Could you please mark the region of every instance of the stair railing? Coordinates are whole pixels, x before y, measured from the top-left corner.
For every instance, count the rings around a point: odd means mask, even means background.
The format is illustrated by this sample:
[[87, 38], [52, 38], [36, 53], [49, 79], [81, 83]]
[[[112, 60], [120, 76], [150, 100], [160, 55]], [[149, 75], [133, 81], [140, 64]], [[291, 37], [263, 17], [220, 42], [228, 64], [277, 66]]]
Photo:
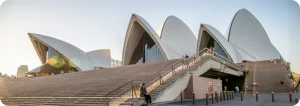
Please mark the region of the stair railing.
[[[171, 65], [156, 73], [147, 78], [146, 77], [143, 81], [139, 80], [132, 80], [111, 91], [109, 92], [105, 95], [106, 99], [106, 105], [109, 106], [109, 104], [119, 97], [120, 98], [127, 92], [131, 90], [132, 92], [132, 98], [134, 98], [134, 93], [136, 98], [137, 97], [139, 97], [136, 95], [136, 91], [135, 87], [137, 87], [141, 84], [137, 85], [135, 85], [134, 82], [138, 82], [145, 83], [146, 81], [146, 87], [147, 87], [155, 82], [159, 80], [161, 82], [158, 84], [162, 84], [164, 82], [163, 80], [163, 76], [167, 73], [171, 72], [173, 74], [171, 75], [176, 75], [176, 69], [180, 66], [182, 66], [181, 70], [182, 69], [184, 69], [184, 59], [185, 58], [181, 59]], [[204, 53], [209, 49], [205, 48], [195, 55], [194, 56], [194, 57], [199, 55], [199, 53], [203, 54]], [[122, 91], [116, 94], [113, 93], [115, 93], [122, 89]], [[109, 96], [113, 94], [115, 95], [113, 96]], [[191, 60], [189, 57], [188, 60]], [[130, 85], [131, 83], [131, 87], [129, 87]]]
[[[167, 69], [171, 68], [170, 67], [170, 66], [169, 66], [147, 78], [144, 80], [132, 80], [111, 91], [109, 92], [105, 95], [106, 99], [106, 105], [109, 106], [110, 103], [114, 101], [113, 100], [117, 99], [118, 97], [121, 98], [124, 94], [125, 93], [131, 90], [132, 92], [132, 98], [134, 98], [134, 95], [133, 95], [135, 92], [135, 97], [139, 97], [136, 94], [136, 92], [135, 87], [137, 87], [141, 85], [139, 84], [146, 82], [144, 81], [149, 81], [146, 85], [147, 87], [149, 84], [149, 83], [153, 83], [148, 80], [151, 80], [149, 79], [154, 78], [153, 80], [158, 81], [156, 80], [160, 80], [160, 84], [164, 83], [163, 82], [162, 78], [162, 74], [161, 73]], [[181, 60], [178, 60], [178, 61], [171, 65], [171, 66], [172, 69], [172, 66], [176, 66], [176, 65], [181, 63]], [[116, 94], [113, 94], [120, 90], [122, 89], [122, 91]], [[133, 82], [141, 82], [137, 84], [136, 84]], [[110, 95], [115, 95], [113, 96]], [[158, 77], [156, 78], [154, 77]]]
[[[148, 86], [151, 85], [158, 80], [160, 80], [160, 84], [161, 84], [165, 81], [162, 79], [168, 79], [164, 77], [169, 74], [169, 75], [174, 76], [172, 75], [176, 75], [177, 72], [183, 69], [188, 69], [188, 67], [189, 63], [193, 62], [198, 56], [203, 54], [207, 52], [208, 50], [208, 48], [206, 48], [204, 49], [192, 56], [187, 58], [183, 58], [179, 61], [178, 61], [171, 65], [165, 68], [161, 71], [160, 71], [145, 79], [144, 80], [143, 82], [145, 82], [147, 87]], [[175, 70], [177, 69], [178, 71]]]
[[[199, 60], [198, 58], [199, 56], [203, 56], [210, 55], [210, 58], [214, 60], [218, 61], [234, 68], [238, 69], [239, 70], [243, 70], [240, 67], [230, 60], [213, 51], [209, 50], [208, 48], [204, 48], [199, 52], [192, 56], [188, 58], [183, 58], [179, 60], [171, 65], [152, 75], [150, 77], [146, 78], [143, 80], [132, 80], [124, 84], [110, 92], [106, 94], [106, 101], [107, 99], [106, 105], [109, 106], [110, 103], [114, 101], [117, 97], [122, 98], [123, 94], [127, 92], [132, 91], [132, 98], [134, 98], [134, 93], [136, 98], [137, 97], [138, 97], [136, 93], [136, 88], [134, 87], [138, 87], [142, 84], [140, 83], [146, 83], [146, 86], [148, 90], [149, 88], [149, 86], [155, 84], [156, 81], [159, 81], [159, 85], [163, 84], [164, 80], [164, 79], [168, 79], [166, 77], [167, 75], [171, 77], [172, 76], [176, 75], [176, 73], [184, 69], [187, 69]], [[123, 89], [122, 92], [120, 92], [111, 97], [110, 95], [114, 94], [116, 91]], [[141, 82], [137, 84], [137, 85], [133, 83], [136, 82]], [[131, 87], [127, 87], [130, 85], [131, 83]], [[194, 63], [192, 64], [190, 66], [190, 63]], [[151, 91], [151, 87], [150, 89], [150, 90], [147, 91]], [[177, 72], [176, 70], [177, 68]]]
[[236, 64], [232, 61], [227, 58], [226, 58], [223, 56], [213, 51], [212, 56], [211, 54], [211, 58], [215, 60], [225, 64], [233, 68], [240, 70], [244, 70], [244, 69], [240, 67], [240, 66]]

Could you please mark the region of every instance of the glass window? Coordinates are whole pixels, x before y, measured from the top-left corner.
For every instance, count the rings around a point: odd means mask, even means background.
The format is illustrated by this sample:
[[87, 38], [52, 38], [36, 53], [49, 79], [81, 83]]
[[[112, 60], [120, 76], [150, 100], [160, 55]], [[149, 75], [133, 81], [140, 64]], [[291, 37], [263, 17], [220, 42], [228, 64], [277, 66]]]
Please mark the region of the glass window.
[[211, 37], [210, 36], [208, 43], [206, 47], [209, 48], [211, 48], [212, 46], [213, 50], [214, 51], [224, 57], [228, 59], [228, 57], [224, 51], [218, 43]]
[[139, 42], [132, 56], [129, 64], [138, 64], [152, 62], [164, 60], [164, 57], [162, 53], [158, 47], [146, 31], [142, 36], [142, 37]]

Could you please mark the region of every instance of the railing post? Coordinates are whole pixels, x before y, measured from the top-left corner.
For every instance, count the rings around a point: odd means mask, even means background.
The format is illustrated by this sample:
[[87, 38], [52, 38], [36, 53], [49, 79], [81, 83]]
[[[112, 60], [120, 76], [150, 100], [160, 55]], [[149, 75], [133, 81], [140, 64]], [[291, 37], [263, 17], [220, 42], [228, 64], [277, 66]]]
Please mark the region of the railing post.
[[172, 70], [172, 75], [174, 76], [175, 75], [174, 70], [174, 66], [173, 65], [171, 66]]
[[228, 91], [224, 91], [224, 97], [226, 101], [228, 101], [227, 94], [226, 92]]
[[232, 97], [231, 96], [231, 91], [228, 91], [229, 99], [230, 101]]
[[274, 97], [274, 92], [272, 92], [272, 102], [274, 103], [275, 102]]
[[195, 104], [195, 92], [193, 92], [193, 104]]
[[230, 95], [228, 90], [227, 93], [227, 100], [230, 100]]
[[196, 62], [196, 56], [194, 56], [194, 65]]
[[223, 101], [224, 101], [228, 100], [226, 99], [226, 95], [225, 91], [221, 92], [223, 93]]
[[211, 92], [211, 96], [212, 104], [214, 104], [214, 92]]
[[184, 66], [184, 60], [182, 58], [182, 70]]
[[109, 101], [107, 95], [106, 96], [106, 106], [109, 106]]
[[208, 97], [209, 95], [207, 91], [206, 96], [206, 105], [210, 104], [207, 102], [209, 102]]
[[215, 92], [215, 95], [216, 103], [220, 102], [219, 101], [219, 97], [218, 92]]
[[223, 100], [222, 90], [220, 93], [220, 102], [224, 101]]
[[231, 95], [231, 91], [228, 91], [229, 99], [230, 101], [232, 99]]
[[243, 93], [242, 92], [240, 93], [241, 97], [241, 101], [243, 101]]
[[186, 65], [186, 69], [189, 69], [189, 60], [187, 60]]
[[256, 102], [258, 102], [258, 92], [256, 92]]
[[188, 69], [188, 64], [187, 66], [188, 62], [188, 58], [187, 60], [184, 60], [184, 63], [185, 69]]
[[132, 82], [132, 97], [133, 99], [134, 91], [133, 80]]
[[234, 91], [231, 91], [232, 99], [233, 101], [234, 97]]
[[161, 76], [162, 85], [164, 83], [163, 76]]
[[231, 90], [230, 92], [230, 99], [232, 100], [233, 99], [233, 95], [231, 94], [233, 94]]
[[180, 96], [181, 94], [181, 103], [183, 103], [183, 93], [182, 90]]
[[290, 102], [292, 102], [292, 92], [290, 92], [289, 95]]
[[162, 77], [160, 72], [159, 74], [160, 82], [160, 86], [162, 83]]
[[[234, 91], [232, 91], [232, 99], [234, 99]], [[237, 92], [237, 94], [238, 94], [238, 93]]]
[[137, 97], [136, 90], [135, 89], [133, 85], [133, 88], [134, 92], [136, 99]]
[[235, 92], [233, 90], [232, 92], [232, 99], [234, 99], [234, 96]]
[[229, 91], [230, 96], [230, 100], [232, 100], [232, 91]]

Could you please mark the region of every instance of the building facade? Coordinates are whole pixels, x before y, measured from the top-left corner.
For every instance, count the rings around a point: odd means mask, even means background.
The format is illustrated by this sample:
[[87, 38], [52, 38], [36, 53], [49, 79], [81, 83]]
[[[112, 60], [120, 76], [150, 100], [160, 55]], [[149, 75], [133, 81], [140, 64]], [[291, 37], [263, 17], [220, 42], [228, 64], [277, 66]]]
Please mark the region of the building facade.
[[229, 31], [227, 32], [228, 40], [238, 51], [242, 57], [243, 60], [254, 61], [259, 61], [273, 59], [280, 59], [281, 57], [280, 53], [278, 51], [272, 44], [266, 32], [261, 24], [257, 18], [251, 13], [247, 10], [246, 9], [242, 9], [237, 12], [232, 20], [231, 24], [229, 27]]
[[50, 37], [38, 34], [28, 33], [34, 47], [43, 65], [27, 73], [29, 74], [42, 73], [52, 74], [84, 71], [96, 69], [106, 68], [124, 65], [138, 64], [182, 58], [186, 56], [192, 56], [206, 48], [210, 48], [217, 53], [221, 55], [222, 58], [225, 58], [235, 63], [241, 63], [245, 61], [259, 61], [275, 59], [281, 59], [281, 55], [272, 44], [266, 32], [263, 27], [255, 16], [245, 9], [241, 9], [234, 16], [226, 34], [227, 39], [222, 33], [212, 26], [207, 24], [200, 24], [198, 40], [188, 26], [181, 20], [175, 16], [169, 16], [164, 22], [160, 32], [157, 33], [144, 18], [136, 14], [132, 15], [128, 26], [124, 41], [122, 57], [122, 62], [111, 59], [111, 54], [109, 49], [104, 49], [85, 52], [69, 43]]
[[30, 33], [28, 33], [29, 36], [42, 64], [42, 65], [34, 69], [29, 72], [26, 73], [29, 75], [40, 76], [44, 76], [56, 74], [75, 72], [92, 70], [97, 69], [106, 68], [110, 68], [111, 64], [111, 54], [109, 49], [101, 49], [88, 52], [84, 52], [84, 51], [68, 43], [55, 38], [38, 34]]
[[244, 61], [259, 61], [275, 59], [282, 59], [280, 54], [277, 50], [272, 44], [266, 32], [263, 27], [255, 16], [245, 9], [240, 9], [235, 15], [230, 25], [227, 34], [227, 38], [215, 28], [207, 24], [200, 24], [200, 27], [198, 37], [198, 41], [192, 32], [186, 24], [178, 18], [174, 16], [169, 16], [164, 23], [160, 33], [156, 33], [146, 20], [137, 14], [133, 14], [130, 20], [124, 42], [123, 53], [122, 62], [123, 60], [123, 65], [137, 64], [173, 59], [178, 59], [184, 56], [190, 56], [194, 55], [200, 51], [205, 48], [210, 48], [219, 54], [223, 57], [235, 63], [241, 63]]
[[26, 77], [26, 73], [28, 72], [28, 66], [26, 65], [21, 65], [20, 67], [19, 65], [16, 76], [18, 78]]
[[138, 64], [158, 61], [172, 59], [176, 59], [181, 58], [186, 55], [192, 56], [197, 52], [195, 50], [197, 41], [193, 33], [183, 21], [174, 16], [170, 16], [166, 19], [161, 32], [159, 36], [145, 19], [140, 16], [136, 14], [133, 14], [130, 21], [125, 38], [123, 49], [123, 58], [122, 56], [123, 65]]

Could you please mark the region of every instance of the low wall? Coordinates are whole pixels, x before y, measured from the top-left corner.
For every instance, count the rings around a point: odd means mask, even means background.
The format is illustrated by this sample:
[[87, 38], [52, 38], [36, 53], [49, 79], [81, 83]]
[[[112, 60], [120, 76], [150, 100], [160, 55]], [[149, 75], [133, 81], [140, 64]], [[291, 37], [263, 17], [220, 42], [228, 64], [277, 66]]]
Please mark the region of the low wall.
[[209, 92], [209, 93], [214, 92], [218, 92], [218, 93], [222, 91], [222, 80], [216, 79], [207, 78], [203, 77], [199, 77], [193, 76], [192, 78], [191, 76], [189, 83], [188, 82], [188, 87], [185, 89], [184, 94], [185, 99], [192, 99], [193, 95], [193, 92], [195, 92], [195, 98], [198, 99], [202, 99], [206, 98], [206, 93]]
[[2, 97], [6, 97], [8, 94], [8, 89], [6, 87], [4, 83], [4, 78], [0, 78], [0, 99]]

